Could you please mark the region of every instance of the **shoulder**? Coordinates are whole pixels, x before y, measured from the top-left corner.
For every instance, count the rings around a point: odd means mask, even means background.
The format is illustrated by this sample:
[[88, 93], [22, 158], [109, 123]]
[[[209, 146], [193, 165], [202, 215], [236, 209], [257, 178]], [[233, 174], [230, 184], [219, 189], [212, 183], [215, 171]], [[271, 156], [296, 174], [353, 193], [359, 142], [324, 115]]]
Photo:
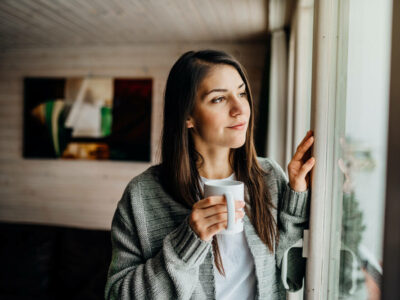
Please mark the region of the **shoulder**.
[[266, 182], [267, 186], [272, 194], [276, 194], [279, 198], [281, 196], [288, 182], [287, 176], [280, 165], [274, 159], [266, 157], [257, 157], [258, 162], [265, 173], [264, 177]]
[[150, 197], [156, 193], [160, 194], [164, 191], [159, 181], [159, 165], [155, 165], [150, 167], [144, 171], [140, 174], [132, 178], [126, 186], [124, 190], [121, 198], [118, 203], [117, 208], [117, 212], [125, 219], [131, 219], [134, 211], [138, 211], [143, 210], [143, 200]]
[[159, 175], [160, 169], [160, 165], [155, 165], [150, 167], [138, 175], [132, 178], [129, 182], [126, 187], [125, 192], [133, 192], [137, 191], [137, 189], [144, 186], [145, 187], [151, 187], [155, 188], [159, 186], [160, 186]]
[[265, 173], [266, 173], [270, 176], [274, 176], [278, 177], [285, 176], [285, 173], [282, 168], [274, 159], [266, 157], [257, 157], [257, 160], [259, 164]]
[[116, 213], [117, 217], [122, 218], [129, 228], [135, 227], [141, 232], [145, 231], [156, 224], [164, 224], [165, 226], [182, 220], [182, 217], [188, 215], [188, 209], [173, 199], [163, 187], [160, 180], [161, 166], [157, 165], [149, 168], [140, 174], [131, 179], [124, 191], [122, 197], [118, 203]]

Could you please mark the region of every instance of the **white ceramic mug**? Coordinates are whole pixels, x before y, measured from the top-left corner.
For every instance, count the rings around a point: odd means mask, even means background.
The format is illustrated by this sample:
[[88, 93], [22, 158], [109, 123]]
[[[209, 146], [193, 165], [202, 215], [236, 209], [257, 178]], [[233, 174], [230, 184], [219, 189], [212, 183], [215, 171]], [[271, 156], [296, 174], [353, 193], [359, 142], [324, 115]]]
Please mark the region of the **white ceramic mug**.
[[238, 233], [243, 231], [243, 221], [244, 220], [240, 219], [235, 222], [235, 201], [237, 200], [244, 201], [244, 186], [243, 182], [232, 180], [220, 181], [216, 181], [210, 180], [204, 184], [204, 197], [223, 195], [225, 196], [227, 204], [228, 218], [227, 229], [221, 231], [217, 234], [233, 234]]

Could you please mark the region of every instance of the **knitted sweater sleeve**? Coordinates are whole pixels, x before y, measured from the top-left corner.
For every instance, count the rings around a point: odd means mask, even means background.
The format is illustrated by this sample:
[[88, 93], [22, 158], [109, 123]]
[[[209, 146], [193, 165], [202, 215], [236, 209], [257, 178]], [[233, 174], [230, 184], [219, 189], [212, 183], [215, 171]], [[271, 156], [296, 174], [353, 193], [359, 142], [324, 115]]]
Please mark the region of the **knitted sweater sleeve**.
[[141, 246], [143, 233], [139, 232], [137, 225], [145, 212], [137, 212], [140, 216], [130, 216], [132, 208], [128, 206], [134, 202], [136, 197], [140, 197], [139, 187], [133, 183], [124, 193], [113, 218], [111, 231], [112, 253], [112, 259], [109, 269], [105, 292], [105, 299], [189, 299], [199, 280], [199, 269], [212, 243], [201, 240], [192, 230], [188, 223], [188, 217], [176, 228], [164, 238], [162, 247], [153, 257], [145, 259]]
[[[310, 191], [297, 192], [290, 187], [287, 177], [280, 165], [272, 159], [268, 159], [273, 169], [274, 174], [277, 181], [278, 193], [278, 219], [279, 241], [276, 250], [276, 259], [278, 268], [281, 268], [283, 256], [284, 252], [303, 237], [303, 233], [304, 229], [308, 228], [309, 213]], [[305, 258], [302, 257], [302, 250], [298, 248], [293, 248], [288, 253], [288, 270], [287, 274], [288, 278], [289, 291], [295, 291], [301, 288], [303, 279], [305, 272]]]

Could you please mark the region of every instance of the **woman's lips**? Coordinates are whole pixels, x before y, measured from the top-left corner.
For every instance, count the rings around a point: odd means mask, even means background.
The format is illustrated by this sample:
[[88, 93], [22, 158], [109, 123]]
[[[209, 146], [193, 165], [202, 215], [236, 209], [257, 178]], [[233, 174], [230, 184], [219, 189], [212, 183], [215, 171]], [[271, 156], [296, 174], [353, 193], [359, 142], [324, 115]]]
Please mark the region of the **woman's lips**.
[[228, 128], [236, 130], [241, 130], [245, 128], [246, 127], [246, 123], [244, 123], [246, 122], [242, 123], [229, 127]]

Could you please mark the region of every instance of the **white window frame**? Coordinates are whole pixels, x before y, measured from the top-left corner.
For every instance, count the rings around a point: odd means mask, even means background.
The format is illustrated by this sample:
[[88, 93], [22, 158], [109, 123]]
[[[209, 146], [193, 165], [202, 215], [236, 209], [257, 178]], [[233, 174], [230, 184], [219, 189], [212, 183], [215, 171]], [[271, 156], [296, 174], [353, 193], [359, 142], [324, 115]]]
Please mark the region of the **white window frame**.
[[[309, 253], [307, 261], [304, 298], [309, 300], [320, 299], [336, 299], [338, 290], [338, 273], [340, 258], [340, 220], [342, 200], [342, 175], [339, 171], [337, 164], [341, 151], [338, 141], [344, 136], [344, 129], [345, 105], [340, 101], [345, 101], [346, 81], [346, 71], [339, 67], [347, 64], [347, 54], [344, 50], [343, 43], [347, 43], [347, 36], [348, 4], [347, 0], [340, 1], [334, 0], [320, 0], [314, 2], [313, 67], [312, 77], [311, 114], [311, 127], [314, 131], [315, 140], [313, 154], [317, 162], [311, 175], [312, 187], [312, 195], [310, 208]], [[340, 42], [341, 47], [337, 48]]]

